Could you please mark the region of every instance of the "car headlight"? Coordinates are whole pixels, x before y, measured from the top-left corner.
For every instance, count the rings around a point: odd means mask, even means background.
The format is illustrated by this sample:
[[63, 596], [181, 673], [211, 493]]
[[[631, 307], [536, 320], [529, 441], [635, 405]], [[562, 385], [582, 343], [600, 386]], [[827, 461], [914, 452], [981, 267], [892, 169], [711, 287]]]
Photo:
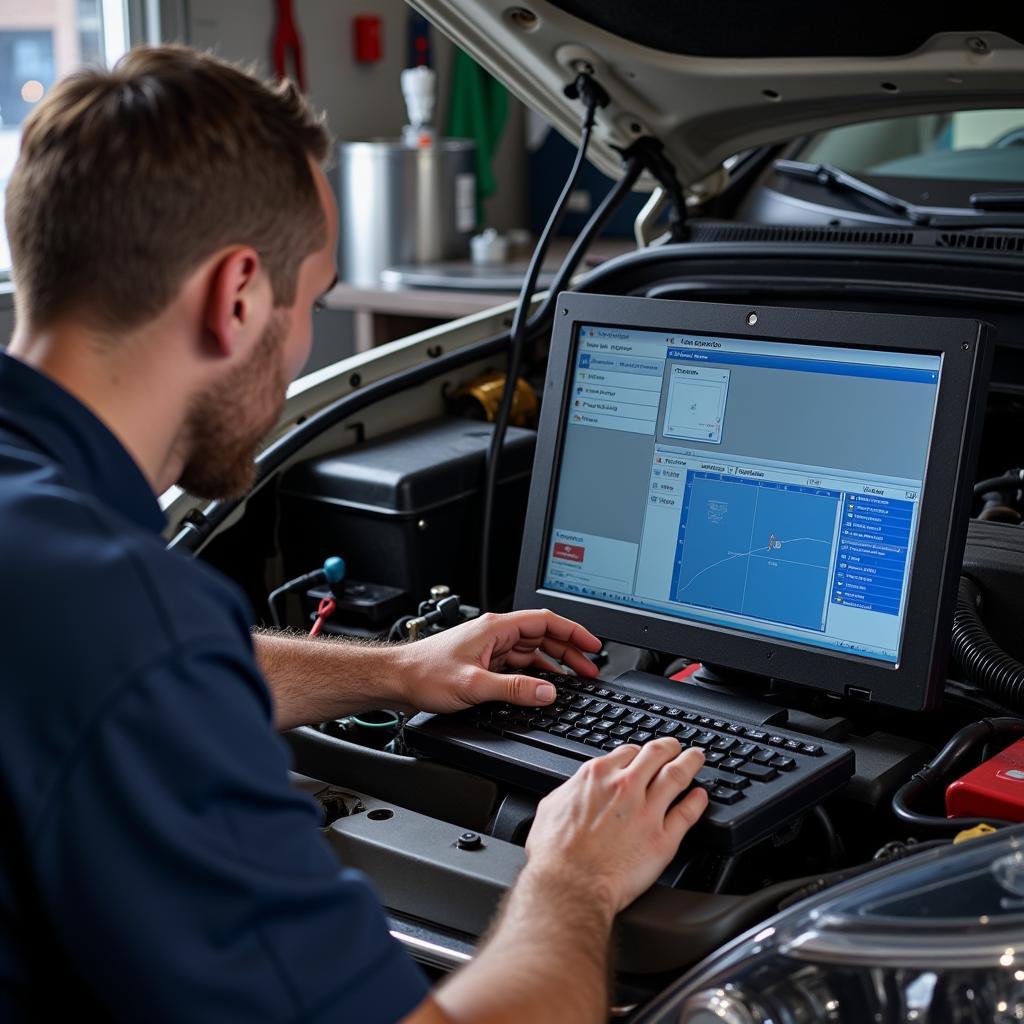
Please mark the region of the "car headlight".
[[1007, 1024], [1024, 1021], [1024, 828], [1016, 828], [982, 839], [921, 854], [850, 881], [793, 906], [739, 938], [697, 966], [637, 1017], [637, 1024], [808, 1024], [820, 1022], [859, 1024]]

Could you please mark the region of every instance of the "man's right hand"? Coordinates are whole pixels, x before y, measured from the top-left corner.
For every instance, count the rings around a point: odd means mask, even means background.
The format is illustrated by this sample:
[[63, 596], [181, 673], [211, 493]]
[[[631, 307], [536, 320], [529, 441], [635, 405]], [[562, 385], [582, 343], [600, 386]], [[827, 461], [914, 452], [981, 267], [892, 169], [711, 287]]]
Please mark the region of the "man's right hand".
[[700, 748], [681, 749], [678, 740], [665, 737], [642, 746], [626, 745], [586, 763], [573, 777], [542, 800], [527, 842], [528, 869], [549, 876], [567, 875], [587, 879], [589, 892], [604, 895], [611, 915], [619, 912], [655, 882], [676, 852], [680, 842], [708, 805], [706, 792], [697, 786], [673, 807], [673, 802], [691, 783], [705, 761]]
[[506, 901], [501, 918], [473, 962], [459, 971], [404, 1020], [403, 1024], [536, 1024], [561, 1024], [565, 1021], [594, 1024], [607, 1019], [610, 934], [613, 918], [656, 880], [708, 803], [704, 790], [697, 788], [673, 805], [705, 762], [701, 749], [682, 750], [675, 739], [660, 739], [642, 747], [627, 745], [584, 764], [575, 776], [541, 801], [527, 844], [528, 862]]

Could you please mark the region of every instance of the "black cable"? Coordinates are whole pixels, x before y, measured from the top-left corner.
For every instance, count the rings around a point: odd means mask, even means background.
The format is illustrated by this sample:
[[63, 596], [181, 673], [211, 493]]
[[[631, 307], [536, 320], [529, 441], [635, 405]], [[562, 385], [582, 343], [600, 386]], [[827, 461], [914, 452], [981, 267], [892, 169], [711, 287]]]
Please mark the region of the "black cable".
[[535, 315], [530, 318], [529, 327], [531, 333], [537, 328], [541, 327], [551, 314], [560, 293], [566, 289], [583, 255], [593, 240], [600, 232], [631, 190], [643, 172], [645, 166], [642, 157], [627, 155], [626, 168], [622, 178], [607, 192], [604, 198], [576, 239], [564, 259], [546, 297]]
[[843, 846], [830, 817], [820, 804], [812, 808], [812, 814], [822, 827], [825, 832], [829, 850], [829, 865], [833, 866], [842, 860], [843, 854]]
[[534, 250], [521, 290], [511, 329], [511, 342], [505, 377], [505, 383], [486, 458], [480, 568], [480, 588], [479, 601], [481, 612], [490, 611], [490, 578], [489, 569], [497, 480], [500, 458], [520, 372], [529, 323], [529, 308], [541, 267], [552, 237], [563, 219], [569, 199], [583, 166], [593, 129], [597, 109], [603, 97], [593, 87], [592, 79], [586, 75], [579, 75], [574, 85], [585, 104], [581, 138], [572, 168]]
[[893, 812], [900, 821], [919, 829], [946, 834], [954, 833], [983, 824], [1001, 827], [1016, 823], [994, 818], [949, 818], [925, 814], [914, 810], [911, 805], [917, 803], [927, 790], [941, 783], [952, 774], [959, 762], [977, 746], [992, 737], [1024, 735], [1024, 719], [1008, 717], [982, 719], [963, 728], [951, 738], [937, 755], [898, 789], [893, 798]]

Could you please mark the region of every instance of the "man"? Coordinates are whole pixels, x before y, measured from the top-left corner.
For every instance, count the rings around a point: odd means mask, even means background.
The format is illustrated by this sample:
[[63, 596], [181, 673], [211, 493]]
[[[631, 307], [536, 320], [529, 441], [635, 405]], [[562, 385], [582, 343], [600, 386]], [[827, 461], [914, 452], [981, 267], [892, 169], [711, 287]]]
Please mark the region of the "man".
[[328, 151], [325, 131], [292, 88], [271, 89], [208, 56], [170, 47], [131, 52], [113, 72], [83, 71], [60, 82], [25, 125], [21, 154], [7, 190], [6, 217], [15, 270], [18, 329], [0, 364], [0, 626], [3, 642], [0, 764], [7, 836], [0, 848], [0, 1020], [15, 1021], [64, 1013], [136, 1021], [598, 1021], [606, 1012], [609, 932], [614, 915], [654, 881], [706, 804], [700, 789], [675, 802], [702, 762], [671, 739], [620, 749], [589, 764], [541, 803], [529, 840], [527, 865], [477, 960], [434, 992], [393, 939], [364, 877], [338, 867], [319, 835], [314, 807], [290, 790], [280, 730], [380, 705], [448, 711], [493, 698], [538, 705], [553, 700], [552, 688], [527, 675], [499, 672], [557, 659], [577, 672], [595, 674], [585, 655], [599, 644], [584, 628], [543, 610], [487, 617], [409, 647], [348, 645], [275, 635], [250, 636], [251, 612], [237, 588], [209, 568], [164, 550], [157, 495], [176, 482], [202, 497], [241, 494], [252, 480], [254, 451], [281, 411], [285, 386], [309, 354], [313, 304], [333, 284], [337, 215], [320, 163]]

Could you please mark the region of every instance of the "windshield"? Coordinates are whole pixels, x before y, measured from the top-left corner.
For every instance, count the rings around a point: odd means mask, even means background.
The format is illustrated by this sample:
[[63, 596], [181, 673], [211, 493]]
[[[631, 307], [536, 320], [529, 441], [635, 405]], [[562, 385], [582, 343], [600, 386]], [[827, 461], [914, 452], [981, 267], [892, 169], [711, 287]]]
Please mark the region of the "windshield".
[[799, 160], [834, 165], [854, 175], [1016, 183], [1024, 181], [1024, 109], [978, 110], [904, 117], [841, 127], [818, 135], [800, 151]]

